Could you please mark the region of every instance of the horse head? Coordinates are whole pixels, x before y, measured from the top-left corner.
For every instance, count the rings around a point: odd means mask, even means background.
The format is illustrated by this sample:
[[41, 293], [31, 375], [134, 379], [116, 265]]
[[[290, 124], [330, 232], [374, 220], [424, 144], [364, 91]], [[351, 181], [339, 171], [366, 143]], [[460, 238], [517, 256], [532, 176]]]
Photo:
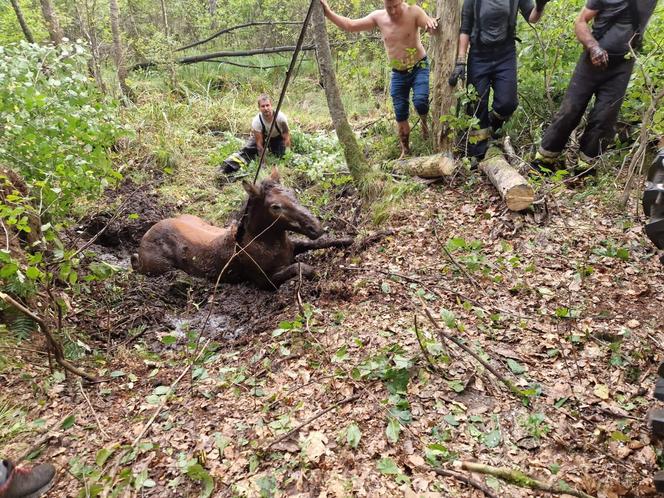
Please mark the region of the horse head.
[[247, 203], [247, 213], [253, 226], [260, 231], [272, 225], [275, 230], [290, 231], [302, 234], [311, 239], [316, 239], [321, 236], [323, 232], [320, 222], [312, 213], [299, 203], [292, 191], [280, 183], [280, 177], [277, 169], [273, 168], [270, 176], [257, 185], [244, 181], [243, 186], [249, 196]]

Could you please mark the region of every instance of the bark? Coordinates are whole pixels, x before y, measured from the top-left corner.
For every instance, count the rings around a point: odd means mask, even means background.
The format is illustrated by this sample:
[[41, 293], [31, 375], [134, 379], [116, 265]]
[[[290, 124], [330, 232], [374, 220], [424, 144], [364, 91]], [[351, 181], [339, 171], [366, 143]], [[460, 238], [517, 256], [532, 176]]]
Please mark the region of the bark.
[[58, 45], [62, 43], [63, 36], [58, 17], [53, 4], [51, 0], [40, 0], [42, 13], [45, 20], [51, 41], [56, 45]]
[[119, 23], [119, 12], [117, 0], [110, 0], [110, 16], [113, 45], [114, 58], [117, 69], [117, 75], [121, 92], [122, 94], [131, 99], [131, 91], [126, 83], [127, 69], [124, 63], [123, 47], [121, 41]]
[[432, 76], [432, 133], [434, 150], [439, 152], [452, 150], [453, 144], [453, 138], [449, 136], [452, 132], [446, 124], [441, 122], [441, 117], [451, 112], [452, 107], [455, 103], [454, 93], [455, 89], [449, 85], [448, 80], [456, 59], [460, 21], [460, 0], [436, 0], [436, 15], [439, 21], [438, 32], [432, 35], [429, 52], [432, 62], [431, 72]]
[[[75, 4], [75, 11], [80, 28], [90, 45], [91, 57], [88, 62], [88, 68], [90, 73], [94, 78], [100, 90], [104, 93], [106, 93], [106, 88], [102, 76], [99, 61], [99, 45], [96, 33], [96, 28], [93, 22], [92, 23], [86, 1], [86, 18], [85, 20], [81, 8], [81, 7], [77, 1]], [[95, 10], [93, 5], [93, 11]]]
[[34, 38], [30, 29], [26, 22], [19, 4], [17, 0], [11, 0], [11, 4], [14, 10], [22, 31], [26, 39], [30, 43], [35, 43]]
[[417, 157], [394, 161], [393, 168], [397, 172], [413, 176], [418, 176], [424, 178], [439, 178], [445, 176], [450, 176], [454, 173], [456, 165], [453, 159], [446, 153], [439, 153], [434, 155]]
[[480, 170], [485, 173], [492, 183], [496, 188], [507, 205], [508, 209], [515, 211], [520, 211], [526, 209], [531, 206], [534, 199], [534, 192], [532, 188], [524, 177], [506, 161], [499, 149], [492, 147], [487, 154], [487, 157], [479, 165]]
[[338, 139], [343, 149], [346, 162], [350, 172], [356, 183], [361, 184], [370, 169], [360, 149], [355, 136], [348, 122], [337, 84], [333, 66], [330, 45], [326, 30], [324, 13], [320, 2], [316, 1], [312, 15], [312, 29], [314, 37], [319, 68], [327, 100], [329, 110]]
[[169, 30], [167, 13], [166, 8], [165, 0], [161, 0], [161, 4], [162, 22], [164, 28], [164, 32], [167, 38], [169, 37]]

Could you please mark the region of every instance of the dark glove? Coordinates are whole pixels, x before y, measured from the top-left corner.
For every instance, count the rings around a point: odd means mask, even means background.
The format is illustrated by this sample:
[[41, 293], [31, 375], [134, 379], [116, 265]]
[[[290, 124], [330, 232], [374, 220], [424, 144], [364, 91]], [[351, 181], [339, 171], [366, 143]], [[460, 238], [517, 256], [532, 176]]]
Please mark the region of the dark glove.
[[596, 66], [601, 68], [605, 68], [608, 64], [608, 54], [598, 43], [588, 49], [589, 54], [592, 64]]
[[536, 0], [535, 4], [536, 6], [536, 10], [540, 12], [542, 12], [543, 11], [545, 6], [550, 0]]
[[460, 78], [464, 82], [466, 78], [466, 64], [462, 62], [457, 62], [449, 78], [448, 82], [450, 86], [455, 86]]

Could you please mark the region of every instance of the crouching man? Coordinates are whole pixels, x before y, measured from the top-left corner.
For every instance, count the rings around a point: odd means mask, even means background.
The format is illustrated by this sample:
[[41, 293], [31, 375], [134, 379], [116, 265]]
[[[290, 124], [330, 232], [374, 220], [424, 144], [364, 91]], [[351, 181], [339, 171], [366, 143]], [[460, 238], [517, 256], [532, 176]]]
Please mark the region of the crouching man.
[[[220, 176], [231, 175], [247, 165], [254, 159], [262, 154], [267, 141], [268, 151], [281, 158], [292, 144], [286, 115], [280, 112], [275, 119], [271, 98], [263, 93], [258, 99], [259, 112], [254, 118], [251, 125], [251, 134], [249, 139], [241, 150], [234, 153], [224, 160], [219, 169]], [[275, 121], [270, 138], [265, 140], [273, 121]]]

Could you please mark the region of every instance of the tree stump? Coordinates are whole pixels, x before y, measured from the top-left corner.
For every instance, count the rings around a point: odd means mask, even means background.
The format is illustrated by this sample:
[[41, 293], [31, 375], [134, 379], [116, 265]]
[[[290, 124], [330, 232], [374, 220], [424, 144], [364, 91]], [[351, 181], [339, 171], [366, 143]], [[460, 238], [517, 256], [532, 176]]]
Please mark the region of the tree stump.
[[392, 163], [393, 170], [399, 173], [412, 176], [417, 176], [423, 178], [439, 178], [445, 176], [450, 176], [454, 173], [456, 166], [454, 159], [447, 153], [444, 152], [428, 156], [416, 157], [398, 160]]
[[531, 206], [534, 200], [534, 191], [525, 178], [504, 159], [502, 152], [493, 146], [488, 152], [486, 157], [479, 165], [480, 170], [485, 173], [491, 182], [496, 188], [507, 205], [508, 209], [515, 211], [520, 211], [526, 209]]

